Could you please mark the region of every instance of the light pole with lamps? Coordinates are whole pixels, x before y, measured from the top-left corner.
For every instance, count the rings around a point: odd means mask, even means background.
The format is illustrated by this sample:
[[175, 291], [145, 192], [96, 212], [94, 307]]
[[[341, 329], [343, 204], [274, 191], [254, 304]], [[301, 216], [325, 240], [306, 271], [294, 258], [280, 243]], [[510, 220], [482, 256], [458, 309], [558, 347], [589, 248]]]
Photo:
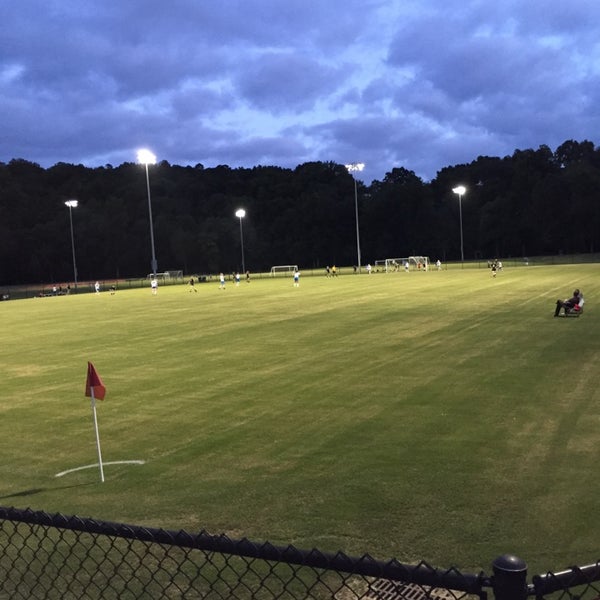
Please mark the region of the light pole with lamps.
[[466, 190], [465, 186], [462, 185], [455, 187], [452, 191], [459, 196], [459, 208], [460, 230], [460, 238], [461, 260], [462, 266], [464, 266], [464, 259], [463, 236], [462, 211], [462, 196], [465, 194]]
[[243, 235], [242, 220], [246, 215], [246, 211], [240, 208], [236, 211], [235, 216], [239, 218], [240, 224], [240, 232], [241, 246], [242, 268], [242, 273], [245, 273], [244, 249]]
[[152, 213], [151, 203], [151, 199], [148, 164], [156, 164], [156, 156], [150, 151], [146, 149], [140, 149], [137, 153], [138, 162], [145, 165], [147, 189], [148, 205], [150, 227], [151, 249], [152, 256], [151, 263], [152, 274], [154, 278], [156, 278], [157, 270], [157, 262], [155, 252], [154, 237]]
[[[357, 188], [357, 179], [353, 176], [354, 180], [355, 194], [355, 208], [356, 230], [357, 257], [358, 263], [358, 267], [360, 273], [361, 270], [361, 253], [360, 246], [359, 223], [358, 209]], [[364, 163], [353, 163], [345, 165], [346, 169], [352, 174], [356, 172], [360, 172], [364, 169], [365, 165]]]
[[73, 199], [63, 202], [69, 209], [70, 224], [71, 238], [72, 254], [74, 277], [74, 285], [76, 291], [77, 289], [77, 272], [75, 252], [74, 237], [73, 225], [72, 214], [72, 209], [78, 207], [78, 200]]

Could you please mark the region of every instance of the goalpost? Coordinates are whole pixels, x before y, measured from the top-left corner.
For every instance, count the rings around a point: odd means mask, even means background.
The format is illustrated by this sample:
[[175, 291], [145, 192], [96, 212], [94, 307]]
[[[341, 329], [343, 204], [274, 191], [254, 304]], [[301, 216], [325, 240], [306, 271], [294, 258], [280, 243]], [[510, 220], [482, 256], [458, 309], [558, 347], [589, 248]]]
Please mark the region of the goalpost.
[[386, 258], [385, 261], [385, 273], [392, 272], [397, 272], [403, 268], [408, 259], [406, 258]]
[[376, 260], [374, 264], [375, 266], [375, 270], [378, 271], [379, 271], [380, 268], [383, 268], [387, 273], [387, 259], [383, 259], [385, 260]]
[[[156, 277], [161, 279], [164, 281], [169, 281], [173, 279], [178, 280], [183, 280], [183, 270], [174, 270], [170, 271], [158, 272], [156, 273]], [[153, 274], [151, 273], [147, 275], [147, 279], [149, 280], [153, 278]]]
[[164, 272], [164, 276], [165, 280], [172, 280], [170, 279], [179, 280], [183, 280], [183, 271], [181, 270], [169, 270], [171, 271], [166, 271]]
[[385, 273], [396, 272], [403, 270], [417, 270], [428, 271], [430, 262], [428, 256], [408, 256], [410, 257], [391, 258], [387, 258], [383, 260], [374, 261], [376, 266], [384, 266]]
[[409, 265], [413, 270], [417, 270], [428, 271], [429, 269], [429, 257], [425, 256], [409, 256], [408, 259]]
[[298, 265], [277, 265], [271, 267], [270, 274], [273, 278], [279, 273], [287, 274], [288, 273], [292, 273], [298, 270]]

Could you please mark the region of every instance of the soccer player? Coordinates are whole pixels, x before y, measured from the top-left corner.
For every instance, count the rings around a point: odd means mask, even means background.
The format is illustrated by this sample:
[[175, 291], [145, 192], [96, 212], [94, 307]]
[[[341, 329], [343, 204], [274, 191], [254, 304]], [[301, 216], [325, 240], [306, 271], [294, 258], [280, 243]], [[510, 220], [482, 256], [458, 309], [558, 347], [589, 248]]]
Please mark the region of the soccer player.
[[158, 287], [158, 281], [156, 277], [154, 276], [151, 281], [151, 287], [152, 293], [153, 295], [157, 295]]
[[225, 278], [223, 273], [220, 273], [220, 289], [225, 289]]
[[190, 286], [189, 290], [190, 292], [195, 291], [193, 292], [197, 293], [197, 289], [194, 286], [194, 279], [192, 276], [189, 281], [189, 286]]
[[294, 284], [293, 282], [294, 287], [299, 287], [299, 281], [300, 273], [298, 269], [295, 269], [293, 276]]

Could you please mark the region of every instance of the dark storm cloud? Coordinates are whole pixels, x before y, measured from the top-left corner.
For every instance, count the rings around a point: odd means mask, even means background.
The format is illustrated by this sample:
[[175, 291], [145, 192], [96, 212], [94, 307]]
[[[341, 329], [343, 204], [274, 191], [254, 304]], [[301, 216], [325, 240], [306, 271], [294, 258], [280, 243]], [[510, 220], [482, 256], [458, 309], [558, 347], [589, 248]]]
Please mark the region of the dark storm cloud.
[[247, 64], [238, 81], [240, 94], [253, 106], [268, 112], [279, 113], [308, 110], [312, 108], [318, 99], [335, 93], [337, 85], [348, 77], [341, 69], [336, 69], [322, 64], [307, 56], [289, 52], [283, 53], [269, 53], [256, 58], [251, 64]]
[[248, 166], [271, 164], [289, 167], [311, 160], [367, 163], [363, 179], [381, 178], [394, 167], [402, 166], [427, 179], [445, 166], [474, 160], [478, 155], [503, 155], [544, 144], [554, 147], [568, 139], [594, 140], [600, 128], [600, 24], [600, 4], [584, 0], [570, 1], [567, 11], [562, 4], [537, 1], [517, 2], [415, 0], [411, 2], [314, 0], [225, 0], [217, 4], [191, 0], [97, 3], [85, 0], [24, 1], [0, 4], [0, 107], [1, 121], [0, 161], [20, 157], [48, 166], [60, 161], [94, 165], [132, 161], [138, 146], [150, 146], [159, 158], [177, 164]]

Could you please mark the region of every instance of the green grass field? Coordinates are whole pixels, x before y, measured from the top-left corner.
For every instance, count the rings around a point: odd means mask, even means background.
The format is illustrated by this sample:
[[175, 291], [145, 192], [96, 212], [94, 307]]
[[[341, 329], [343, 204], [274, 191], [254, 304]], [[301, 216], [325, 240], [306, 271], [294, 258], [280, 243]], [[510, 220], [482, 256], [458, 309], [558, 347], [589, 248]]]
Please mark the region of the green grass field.
[[[527, 560], [531, 572], [588, 563], [598, 559], [600, 528], [595, 516], [600, 494], [600, 480], [596, 472], [600, 450], [600, 335], [594, 299], [599, 296], [600, 265], [512, 268], [491, 279], [488, 269], [304, 278], [297, 290], [289, 278], [265, 279], [219, 291], [217, 283], [197, 285], [193, 294], [186, 285], [163, 287], [154, 298], [149, 289], [1, 302], [0, 504], [167, 528], [199, 530], [318, 549], [410, 561], [423, 559], [437, 566], [487, 570], [495, 556], [509, 551]], [[97, 462], [90, 400], [84, 396], [87, 361], [93, 361], [108, 390], [106, 400], [97, 404], [103, 461], [144, 460], [145, 465], [106, 465], [106, 483], [100, 483], [98, 468], [78, 471], [56, 478], [57, 473]], [[555, 299], [568, 296], [576, 285], [585, 292], [586, 312], [580, 319], [552, 318]]]

